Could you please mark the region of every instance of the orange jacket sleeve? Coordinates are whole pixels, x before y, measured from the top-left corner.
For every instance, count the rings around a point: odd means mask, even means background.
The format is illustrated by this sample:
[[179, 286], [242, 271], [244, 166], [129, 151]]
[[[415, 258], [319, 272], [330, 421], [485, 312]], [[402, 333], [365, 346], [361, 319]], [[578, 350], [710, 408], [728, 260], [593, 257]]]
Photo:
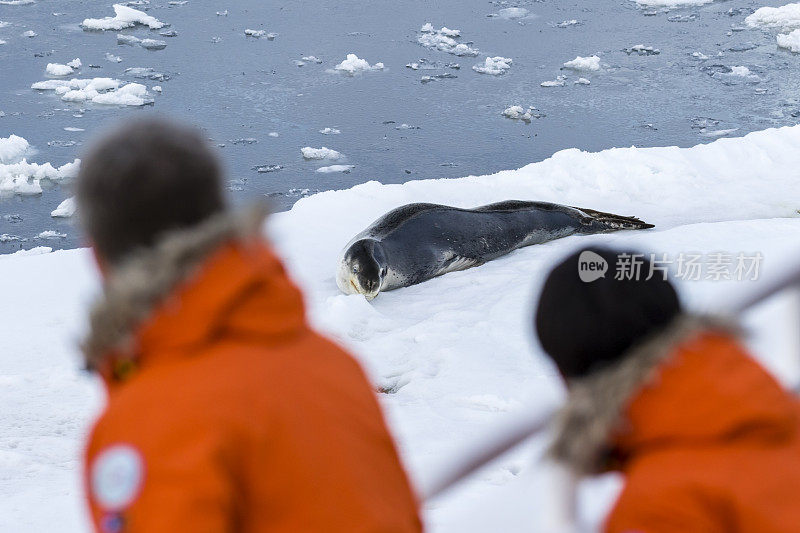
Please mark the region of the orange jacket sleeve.
[[113, 428], [103, 427], [102, 419], [91, 438], [86, 463], [86, 481], [92, 517], [96, 530], [101, 532], [152, 533], [183, 531], [214, 533], [235, 530], [234, 489], [226, 452], [219, 433], [189, 418], [184, 418], [169, 427], [148, 430], [146, 439], [139, 439], [123, 427]]
[[657, 482], [648, 486], [634, 481], [629, 482], [607, 520], [604, 531], [608, 533], [724, 533], [728, 528], [714, 519], [719, 516], [719, 512], [711, 512], [706, 506], [712, 505], [709, 494], [705, 494], [701, 489], [677, 484], [661, 485]]

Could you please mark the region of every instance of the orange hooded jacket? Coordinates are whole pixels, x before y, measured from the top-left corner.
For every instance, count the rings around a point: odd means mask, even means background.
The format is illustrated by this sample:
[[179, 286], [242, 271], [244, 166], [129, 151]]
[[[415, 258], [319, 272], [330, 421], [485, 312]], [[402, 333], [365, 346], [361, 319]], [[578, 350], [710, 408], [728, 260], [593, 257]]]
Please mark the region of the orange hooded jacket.
[[625, 413], [626, 424], [616, 437], [616, 448], [625, 478], [625, 487], [605, 526], [609, 533], [712, 533], [716, 532], [785, 533], [800, 531], [800, 410], [797, 399], [783, 388], [743, 350], [735, 339], [728, 335], [707, 331], [681, 342], [658, 368], [652, 383], [634, 396]]
[[146, 259], [127, 266], [106, 283], [104, 300], [93, 312], [91, 333], [85, 347], [88, 362], [105, 377], [108, 387], [108, 403], [92, 433], [86, 456], [86, 483], [93, 522], [100, 532], [370, 532], [400, 533], [421, 531], [417, 505], [372, 389], [358, 364], [347, 353], [309, 329], [305, 321], [301, 296], [267, 246], [257, 238], [231, 241], [233, 227], [212, 228], [198, 238], [181, 235], [153, 250]]

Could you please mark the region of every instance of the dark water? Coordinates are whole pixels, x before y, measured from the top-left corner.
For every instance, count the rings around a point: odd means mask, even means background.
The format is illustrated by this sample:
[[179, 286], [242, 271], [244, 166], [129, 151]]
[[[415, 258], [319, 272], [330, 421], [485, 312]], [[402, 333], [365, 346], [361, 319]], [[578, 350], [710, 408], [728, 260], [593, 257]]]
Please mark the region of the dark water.
[[[191, 0], [177, 7], [160, 0], [136, 7], [168, 23], [178, 36], [164, 38], [144, 27], [121, 32], [168, 41], [167, 49], [156, 51], [117, 44], [116, 32], [82, 32], [79, 21], [112, 15], [111, 2], [38, 0], [32, 5], [0, 6], [0, 20], [12, 24], [0, 29], [0, 81], [0, 138], [14, 133], [27, 139], [38, 151], [29, 161], [62, 164], [79, 156], [84, 144], [103, 124], [151, 113], [180, 117], [204, 126], [229, 170], [229, 189], [236, 203], [269, 194], [279, 209], [288, 209], [303, 193], [347, 187], [369, 180], [394, 183], [415, 179], [458, 177], [520, 167], [570, 147], [594, 151], [617, 146], [692, 145], [713, 140], [702, 132], [738, 128], [734, 136], [774, 126], [795, 124], [800, 113], [800, 57], [776, 48], [774, 34], [743, 28], [745, 17], [758, 7], [786, 2], [718, 1], [705, 6], [670, 10], [642, 9], [630, 0], [488, 2], [483, 0], [266, 2], [261, 0], [222, 2]], [[109, 77], [142, 82], [124, 74], [125, 67], [149, 67], [170, 77], [169, 81], [144, 81], [148, 87], [161, 84], [164, 93], [145, 109], [63, 103], [53, 92], [37, 93], [29, 85], [43, 79], [47, 62], [63, 63], [80, 56], [85, 66], [76, 77]], [[0, 197], [0, 232], [21, 239], [0, 244], [0, 254], [40, 245], [65, 248], [81, 245], [81, 237], [69, 220], [52, 219], [48, 213], [70, 194], [68, 185], [47, 188], [40, 197]], [[419, 46], [416, 33], [425, 22], [462, 30], [462, 39], [481, 51], [479, 57], [458, 57]], [[314, 169], [333, 163], [302, 160], [302, 146], [327, 147], [343, 152], [354, 169], [348, 174], [318, 174]], [[542, 88], [540, 82], [556, 79], [565, 60], [599, 54], [605, 67], [599, 73], [570, 74], [565, 87]], [[350, 52], [387, 69], [350, 77], [327, 72]], [[487, 55], [513, 57], [513, 67], [503, 76], [480, 75], [470, 69]], [[506, 106], [535, 106], [543, 116], [527, 124], [500, 116]], [[526, 8], [536, 17], [517, 22], [487, 16], [511, 5]], [[641, 43], [661, 50], [659, 55], [627, 54], [624, 49]], [[279, 33], [274, 40], [244, 37], [246, 27]], [[730, 66], [747, 66], [759, 80], [726, 75]], [[441, 68], [413, 71], [404, 66], [423, 58]], [[46, 229], [68, 234], [66, 238], [44, 241], [33, 238]], [[458, 77], [421, 84], [421, 76], [451, 73]], [[309, 54], [324, 60], [298, 67], [293, 62]], [[258, 173], [255, 166], [282, 165], [278, 172]], [[560, 29], [556, 23], [576, 18], [581, 24]], [[339, 136], [317, 133], [326, 126], [340, 129]], [[590, 87], [572, 84], [580, 75], [591, 79]], [[121, 64], [105, 60], [107, 52], [123, 57]], [[20, 36], [26, 29], [37, 32], [35, 39]], [[452, 61], [461, 64], [459, 71], [442, 66]], [[691, 56], [698, 51], [710, 58], [702, 61]], [[79, 127], [86, 131], [69, 133], [64, 127]], [[396, 129], [404, 122], [415, 129]], [[85, 108], [81, 119], [72, 115]]]

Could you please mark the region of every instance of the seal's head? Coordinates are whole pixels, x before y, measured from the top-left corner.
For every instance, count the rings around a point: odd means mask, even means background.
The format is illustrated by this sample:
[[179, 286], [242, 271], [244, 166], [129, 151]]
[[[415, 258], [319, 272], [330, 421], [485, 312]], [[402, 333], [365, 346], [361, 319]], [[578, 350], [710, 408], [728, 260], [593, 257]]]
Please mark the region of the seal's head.
[[344, 253], [340, 261], [337, 277], [337, 284], [340, 290], [346, 294], [362, 294], [369, 300], [374, 299], [380, 291], [387, 272], [387, 261], [381, 243], [373, 239], [361, 239], [352, 244]]

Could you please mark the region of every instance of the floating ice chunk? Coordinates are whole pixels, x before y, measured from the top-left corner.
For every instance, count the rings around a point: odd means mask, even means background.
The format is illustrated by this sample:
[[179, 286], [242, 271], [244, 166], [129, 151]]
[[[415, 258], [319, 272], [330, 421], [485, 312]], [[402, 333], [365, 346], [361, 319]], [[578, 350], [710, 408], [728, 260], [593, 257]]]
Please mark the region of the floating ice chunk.
[[104, 58], [108, 61], [117, 63], [122, 62], [122, 58], [119, 56], [114, 55], [110, 53], [106, 53]]
[[47, 75], [60, 77], [65, 76], [72, 74], [74, 70], [71, 66], [63, 64], [53, 63], [48, 63], [46, 67], [46, 73]]
[[131, 46], [135, 44], [140, 44], [141, 40], [135, 36], [123, 34], [117, 34], [117, 45], [129, 45]]
[[315, 172], [320, 173], [349, 173], [354, 167], [354, 165], [333, 165], [329, 166], [319, 167]]
[[275, 138], [279, 137], [279, 133], [274, 131], [267, 134], [269, 135], [267, 136]]
[[751, 27], [757, 27], [773, 29], [778, 29], [782, 31], [788, 31], [796, 29], [800, 29], [800, 3], [793, 3], [778, 7], [763, 7], [757, 10], [745, 19], [745, 23]]
[[53, 240], [62, 239], [67, 237], [67, 235], [54, 230], [47, 230], [38, 234], [34, 239], [41, 240]]
[[482, 74], [495, 75], [503, 75], [510, 69], [513, 62], [511, 58], [507, 58], [499, 56], [487, 57], [483, 64], [477, 64], [472, 67], [474, 71]]
[[561, 87], [565, 86], [566, 76], [560, 75], [554, 80], [546, 81], [539, 84], [543, 87]]
[[347, 55], [346, 59], [334, 67], [334, 70], [345, 73], [351, 76], [358, 72], [364, 72], [384, 69], [384, 64], [380, 62], [371, 65], [365, 60], [360, 58], [355, 54], [352, 53]]
[[82, 67], [82, 63], [80, 59], [81, 58], [76, 58], [66, 64], [69, 66], [74, 69], [79, 69]]
[[164, 41], [152, 39], [142, 39], [139, 43], [141, 47], [150, 50], [161, 50], [167, 47], [167, 43]]
[[37, 36], [38, 34], [31, 30], [27, 30], [29, 31], [25, 31], [22, 35], [24, 37], [33, 38]]
[[10, 25], [10, 23], [4, 21], [0, 21], [0, 28], [4, 28]]
[[94, 78], [92, 79], [52, 80], [43, 81], [32, 84], [31, 88], [37, 90], [54, 90], [64, 101], [77, 102], [90, 101], [97, 104], [135, 106], [140, 106], [152, 103], [145, 86], [137, 83], [122, 84], [120, 80], [109, 78]]
[[586, 78], [580, 77], [582, 78], [580, 78], [574, 82], [574, 84], [579, 85], [590, 85], [591, 83], [591, 81]]
[[166, 25], [157, 19], [143, 12], [121, 4], [114, 4], [113, 7], [116, 16], [99, 19], [86, 18], [81, 25], [85, 30], [104, 31], [114, 30], [117, 31], [127, 28], [135, 27], [137, 24], [147, 26], [152, 29], [160, 29]]
[[153, 86], [152, 89], [155, 92], [160, 94], [162, 91], [163, 90], [161, 86]]
[[338, 129], [329, 127], [327, 127], [318, 131], [322, 134], [325, 135], [330, 135], [339, 134], [342, 132]]
[[13, 134], [6, 138], [0, 138], [0, 164], [17, 161], [23, 157], [30, 148], [28, 140]]
[[51, 212], [51, 217], [56, 218], [67, 218], [71, 217], [75, 214], [77, 205], [74, 197], [70, 197], [65, 200], [59, 204], [57, 208]]
[[502, 115], [513, 120], [521, 120], [524, 122], [529, 123], [534, 117], [538, 118], [543, 115], [534, 115], [535, 108], [531, 106], [526, 109], [518, 105], [507, 107], [502, 113]]
[[572, 19], [570, 20], [566, 20], [556, 24], [557, 28], [565, 28], [579, 25], [582, 23], [576, 19]]
[[696, 6], [704, 5], [712, 2], [715, 0], [632, 0], [641, 6], [654, 7], [664, 7], [671, 8], [675, 7]]
[[700, 52], [693, 52], [692, 55], [693, 58], [703, 61], [708, 59], [710, 58], [706, 55]]
[[[16, 147], [12, 148], [16, 153], [6, 152], [6, 154], [14, 157], [7, 163], [0, 162], [0, 195], [6, 194], [17, 195], [36, 195], [42, 193], [41, 181], [57, 182], [76, 177], [79, 168], [80, 160], [76, 159], [75, 161], [56, 168], [49, 163], [39, 164], [27, 162], [25, 158], [19, 159], [23, 155], [20, 151], [21, 142], [19, 137], [12, 136], [7, 139], [0, 139], [0, 151], [3, 145], [8, 146], [4, 141], [12, 140]], [[27, 146], [27, 140], [23, 143]]]
[[318, 64], [322, 64], [322, 59], [315, 57], [317, 56], [310, 55], [312, 56], [306, 56], [302, 57], [302, 61], [309, 62], [313, 62]]
[[265, 36], [268, 33], [264, 30], [245, 29], [244, 33], [246, 36], [258, 38]]
[[262, 165], [252, 168], [259, 173], [268, 173], [277, 172], [283, 169], [282, 165], [273, 164], [269, 165]]
[[530, 14], [529, 10], [519, 7], [510, 7], [499, 10], [497, 14], [498, 17], [507, 20], [517, 20], [521, 19], [528, 18]]
[[709, 131], [704, 129], [700, 131], [700, 135], [704, 137], [716, 138], [730, 135], [738, 131], [738, 128], [732, 128], [734, 129], [713, 130]]
[[0, 5], [27, 5], [35, 3], [35, 1], [33, 0], [0, 0]]
[[72, 132], [81, 132], [85, 131], [85, 129], [76, 127], [65, 127], [63, 128], [65, 131]]
[[749, 68], [745, 66], [732, 66], [731, 69], [731, 75], [743, 77], [747, 77], [751, 75], [751, 72]]
[[574, 59], [563, 64], [563, 68], [579, 71], [596, 71], [600, 70], [600, 59], [597, 55], [586, 57], [581, 57], [579, 56]]
[[456, 30], [443, 27], [439, 30], [435, 30], [431, 23], [426, 23], [420, 30], [420, 34], [418, 38], [418, 43], [427, 48], [439, 50], [453, 55], [462, 56], [469, 56], [473, 57], [478, 55], [478, 49], [473, 48], [464, 43], [460, 43], [455, 40], [461, 36], [460, 30]]
[[0, 39], [0, 45], [4, 45], [8, 43], [4, 40]]
[[646, 46], [642, 44], [639, 44], [626, 49], [622, 50], [629, 55], [636, 53], [641, 56], [654, 55], [660, 54], [660, 50], [655, 48], [651, 46]]
[[302, 155], [305, 159], [314, 160], [321, 160], [325, 159], [334, 160], [340, 159], [344, 156], [340, 152], [324, 147], [319, 148], [303, 147], [301, 150]]
[[796, 53], [800, 53], [800, 29], [797, 29], [788, 34], [779, 34], [777, 37], [777, 43], [778, 47], [788, 49], [792, 52]]

